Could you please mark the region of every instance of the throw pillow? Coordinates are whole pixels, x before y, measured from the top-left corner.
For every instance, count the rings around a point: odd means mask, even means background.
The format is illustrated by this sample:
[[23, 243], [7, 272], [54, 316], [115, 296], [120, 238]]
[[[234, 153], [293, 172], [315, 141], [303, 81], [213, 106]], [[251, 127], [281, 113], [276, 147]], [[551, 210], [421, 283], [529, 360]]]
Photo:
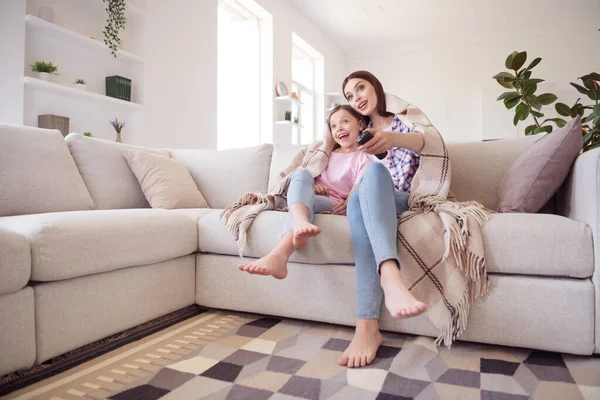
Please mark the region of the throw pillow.
[[574, 161], [580, 153], [583, 145], [581, 119], [577, 117], [569, 122], [566, 126], [542, 138], [525, 151], [511, 166], [505, 174], [500, 184], [499, 199], [499, 212], [537, 213], [555, 193], [566, 178]]
[[174, 209], [185, 208], [209, 208], [205, 199], [198, 189], [194, 181], [185, 167], [177, 161], [162, 155], [133, 150], [124, 150], [123, 154], [138, 181], [145, 196], [152, 208]]

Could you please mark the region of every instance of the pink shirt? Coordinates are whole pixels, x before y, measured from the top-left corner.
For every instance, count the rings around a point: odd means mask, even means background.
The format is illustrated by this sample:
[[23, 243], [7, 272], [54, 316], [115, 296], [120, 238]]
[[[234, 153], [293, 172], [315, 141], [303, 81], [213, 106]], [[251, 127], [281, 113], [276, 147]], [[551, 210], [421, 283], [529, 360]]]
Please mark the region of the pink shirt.
[[329, 197], [337, 201], [345, 201], [349, 195], [352, 189], [364, 171], [367, 165], [372, 162], [369, 156], [362, 152], [357, 151], [350, 153], [344, 153], [332, 152], [326, 170], [316, 179], [315, 183], [326, 186], [329, 190]]

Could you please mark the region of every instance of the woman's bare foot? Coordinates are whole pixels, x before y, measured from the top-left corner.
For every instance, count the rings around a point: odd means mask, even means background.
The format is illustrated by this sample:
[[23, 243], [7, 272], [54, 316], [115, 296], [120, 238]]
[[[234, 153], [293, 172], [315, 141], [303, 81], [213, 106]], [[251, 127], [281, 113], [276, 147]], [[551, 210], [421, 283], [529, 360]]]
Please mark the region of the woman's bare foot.
[[376, 356], [377, 350], [384, 340], [379, 330], [377, 319], [359, 319], [357, 322], [355, 333], [351, 343], [345, 351], [339, 361], [340, 365], [352, 368], [363, 367], [372, 363]]
[[306, 246], [307, 240], [310, 237], [318, 235], [321, 231], [319, 227], [309, 222], [309, 211], [305, 206], [299, 203], [296, 203], [291, 205], [289, 210], [292, 216], [293, 243], [295, 248], [302, 248]]
[[399, 268], [394, 260], [387, 260], [382, 263], [380, 268], [381, 276], [381, 283], [384, 293], [385, 306], [393, 317], [400, 318], [407, 318], [417, 316], [424, 312], [427, 308], [426, 304], [416, 299], [408, 289], [404, 285]]
[[268, 276], [272, 276], [277, 279], [285, 279], [288, 273], [287, 268], [287, 262], [294, 249], [292, 233], [286, 233], [278, 245], [267, 255], [252, 263], [244, 264], [239, 266], [239, 270], [254, 274]]

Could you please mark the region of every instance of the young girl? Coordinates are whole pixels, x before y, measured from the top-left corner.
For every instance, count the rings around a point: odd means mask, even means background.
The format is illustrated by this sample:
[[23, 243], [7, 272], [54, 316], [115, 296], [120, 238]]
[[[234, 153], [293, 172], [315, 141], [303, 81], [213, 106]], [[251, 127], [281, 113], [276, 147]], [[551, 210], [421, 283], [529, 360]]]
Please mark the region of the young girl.
[[284, 224], [283, 234], [279, 243], [269, 254], [255, 262], [238, 266], [240, 270], [253, 274], [270, 275], [278, 279], [284, 279], [287, 275], [287, 263], [294, 250], [305, 246], [308, 238], [320, 234], [320, 228], [312, 224], [316, 212], [332, 212], [338, 215], [345, 215], [347, 200], [371, 159], [366, 153], [357, 151], [358, 146], [356, 139], [366, 127], [365, 118], [351, 107], [347, 105], [341, 105], [331, 111], [328, 121], [332, 137], [336, 144], [330, 156], [327, 167], [315, 181], [309, 172], [303, 168], [299, 168], [293, 173], [287, 194], [288, 212]]

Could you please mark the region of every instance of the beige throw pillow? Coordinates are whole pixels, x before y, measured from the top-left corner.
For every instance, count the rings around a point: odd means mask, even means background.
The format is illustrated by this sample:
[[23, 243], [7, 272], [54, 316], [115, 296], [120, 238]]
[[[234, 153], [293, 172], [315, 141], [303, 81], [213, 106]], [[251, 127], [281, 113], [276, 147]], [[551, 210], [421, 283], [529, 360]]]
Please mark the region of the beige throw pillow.
[[498, 211], [504, 213], [516, 212], [521, 213], [537, 213], [550, 199], [554, 195], [568, 175], [573, 163], [579, 154], [583, 146], [581, 118], [578, 116], [562, 128], [544, 137], [526, 150], [511, 166], [505, 174], [500, 184], [499, 196], [500, 204]]
[[152, 208], [172, 209], [189, 208], [209, 208], [205, 199], [198, 189], [194, 181], [185, 167], [177, 161], [165, 156], [142, 151], [124, 150], [123, 154], [138, 181], [145, 196]]

